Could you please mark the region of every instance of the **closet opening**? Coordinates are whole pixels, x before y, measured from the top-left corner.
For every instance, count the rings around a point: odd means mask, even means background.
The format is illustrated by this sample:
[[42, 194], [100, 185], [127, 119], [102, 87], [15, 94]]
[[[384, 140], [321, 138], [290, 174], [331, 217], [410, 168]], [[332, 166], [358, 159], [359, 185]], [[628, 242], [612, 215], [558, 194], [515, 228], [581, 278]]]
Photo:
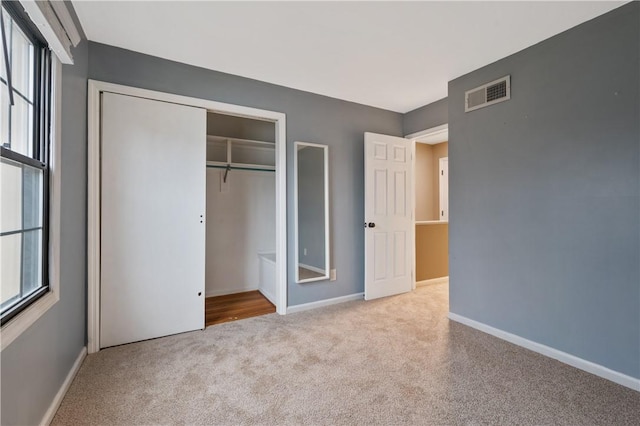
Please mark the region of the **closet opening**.
[[448, 222], [449, 218], [448, 187], [448, 126], [444, 125], [408, 136], [415, 144], [413, 160], [414, 164], [414, 186], [415, 190], [414, 213], [414, 239], [415, 243], [414, 268], [415, 287], [444, 283], [448, 283]]
[[274, 122], [229, 115], [208, 111], [207, 116], [206, 213], [205, 326], [209, 326], [276, 312], [276, 128]]
[[[283, 113], [93, 80], [88, 81], [87, 302], [87, 348], [89, 353], [99, 352], [101, 348], [206, 328], [205, 300], [208, 290], [216, 295], [226, 295], [252, 291], [270, 301], [278, 314], [286, 314], [287, 299], [286, 176], [286, 117]], [[212, 280], [212, 274], [225, 272], [216, 266], [221, 258], [237, 252], [230, 273], [251, 272], [255, 279], [239, 282], [232, 277]], [[260, 197], [237, 196], [245, 174], [267, 175]], [[257, 309], [244, 299], [239, 312], [227, 315], [227, 320], [238, 319]], [[258, 233], [261, 243], [250, 250], [254, 262], [244, 265], [248, 250], [236, 250], [240, 246], [255, 242]], [[269, 232], [267, 239], [262, 228], [252, 228], [254, 212]], [[221, 195], [240, 198], [240, 204], [232, 203]], [[217, 187], [218, 201], [207, 195]], [[271, 208], [257, 204], [269, 199]], [[231, 227], [241, 219], [242, 227]], [[207, 241], [207, 231], [215, 236]], [[271, 269], [260, 274], [260, 267]], [[148, 160], [140, 162], [141, 155]]]

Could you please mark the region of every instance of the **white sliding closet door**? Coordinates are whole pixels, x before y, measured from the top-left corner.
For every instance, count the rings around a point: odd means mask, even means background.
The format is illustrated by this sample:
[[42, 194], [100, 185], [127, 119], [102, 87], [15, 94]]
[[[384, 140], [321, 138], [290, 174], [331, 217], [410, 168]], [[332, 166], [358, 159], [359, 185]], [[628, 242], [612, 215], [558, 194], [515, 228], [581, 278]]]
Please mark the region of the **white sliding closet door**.
[[101, 146], [101, 238], [100, 343], [101, 348], [204, 328], [205, 247], [206, 165], [206, 110], [158, 101], [104, 92], [102, 96]]

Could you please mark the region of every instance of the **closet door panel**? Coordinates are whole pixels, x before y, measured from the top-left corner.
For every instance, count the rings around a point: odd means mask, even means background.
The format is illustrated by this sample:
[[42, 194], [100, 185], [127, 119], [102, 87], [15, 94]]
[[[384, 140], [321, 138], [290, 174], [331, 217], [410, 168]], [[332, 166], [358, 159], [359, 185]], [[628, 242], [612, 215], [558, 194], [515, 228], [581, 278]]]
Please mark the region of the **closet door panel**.
[[106, 93], [102, 95], [101, 174], [101, 288], [100, 347], [106, 347], [204, 328], [205, 241], [206, 171], [206, 110], [129, 96]]

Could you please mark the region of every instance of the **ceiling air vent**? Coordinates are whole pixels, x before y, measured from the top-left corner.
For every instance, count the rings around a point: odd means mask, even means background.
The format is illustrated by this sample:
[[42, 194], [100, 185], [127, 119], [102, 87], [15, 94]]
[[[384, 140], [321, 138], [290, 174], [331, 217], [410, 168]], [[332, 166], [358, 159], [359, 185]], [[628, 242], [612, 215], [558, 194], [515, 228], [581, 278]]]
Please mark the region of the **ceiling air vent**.
[[510, 76], [506, 76], [504, 77], [481, 86], [465, 92], [465, 112], [471, 111], [510, 99]]

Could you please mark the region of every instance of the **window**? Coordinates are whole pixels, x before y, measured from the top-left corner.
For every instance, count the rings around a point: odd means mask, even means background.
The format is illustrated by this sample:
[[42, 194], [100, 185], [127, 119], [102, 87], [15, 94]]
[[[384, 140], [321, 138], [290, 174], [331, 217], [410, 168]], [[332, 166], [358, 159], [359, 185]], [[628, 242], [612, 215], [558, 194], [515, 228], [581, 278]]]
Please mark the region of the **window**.
[[51, 55], [46, 43], [38, 31], [19, 8], [19, 2], [2, 2], [1, 14], [2, 48], [0, 63], [0, 322], [4, 324], [49, 291], [48, 272], [48, 221], [49, 137], [51, 70]]

